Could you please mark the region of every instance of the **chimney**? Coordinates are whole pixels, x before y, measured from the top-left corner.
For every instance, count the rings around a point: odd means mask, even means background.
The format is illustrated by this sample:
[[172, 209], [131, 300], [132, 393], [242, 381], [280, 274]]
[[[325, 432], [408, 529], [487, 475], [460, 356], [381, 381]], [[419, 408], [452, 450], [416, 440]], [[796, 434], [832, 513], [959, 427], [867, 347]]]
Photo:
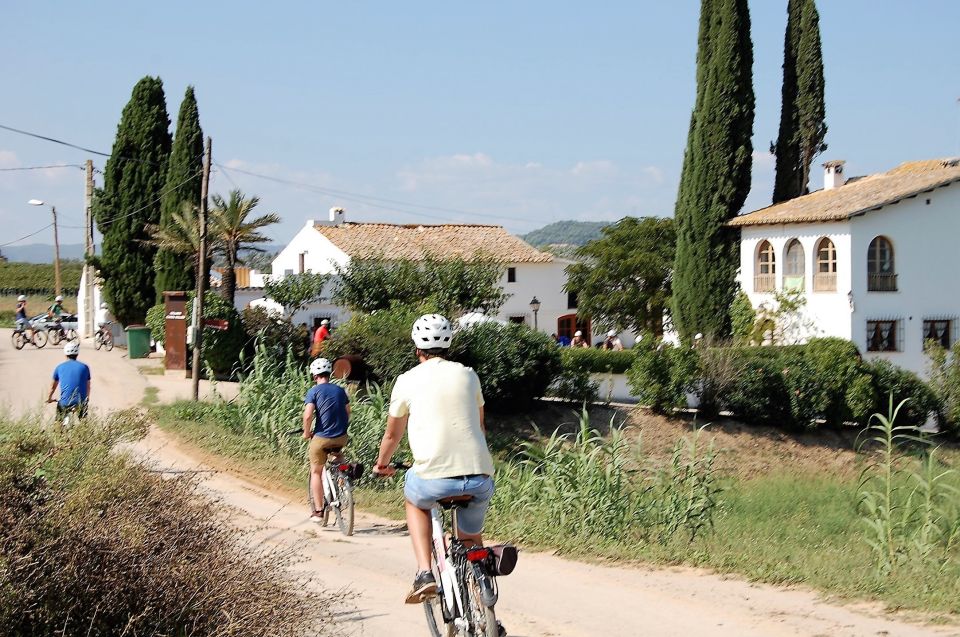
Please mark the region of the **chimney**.
[[306, 227], [313, 227], [315, 224], [315, 220], [311, 219], [308, 219], [306, 222]]
[[829, 190], [843, 186], [846, 182], [846, 178], [844, 174], [844, 170], [845, 160], [833, 160], [824, 163], [824, 190]]
[[329, 223], [334, 226], [338, 226], [345, 222], [345, 210], [341, 207], [334, 207], [329, 209]]

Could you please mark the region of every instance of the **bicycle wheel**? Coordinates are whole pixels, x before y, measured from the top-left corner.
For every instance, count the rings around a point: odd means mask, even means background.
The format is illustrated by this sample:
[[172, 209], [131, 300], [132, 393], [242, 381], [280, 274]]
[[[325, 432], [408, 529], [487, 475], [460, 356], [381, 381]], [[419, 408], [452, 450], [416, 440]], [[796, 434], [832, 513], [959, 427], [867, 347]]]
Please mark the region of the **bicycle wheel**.
[[103, 334], [103, 343], [107, 352], [112, 351], [114, 345], [112, 335], [109, 331]]
[[14, 331], [11, 336], [13, 346], [16, 350], [20, 350], [24, 347], [25, 343], [25, 337], [23, 332], [18, 331]]
[[493, 608], [486, 606], [483, 602], [480, 583], [477, 578], [475, 571], [472, 567], [468, 567], [463, 574], [466, 592], [466, 612], [468, 616], [469, 629], [468, 634], [473, 637], [499, 637], [499, 629]]
[[46, 330], [35, 330], [33, 333], [32, 343], [38, 348], [43, 348], [47, 343], [48, 339], [48, 335]]
[[443, 598], [438, 595], [432, 598], [424, 600], [422, 604], [423, 606], [429, 631], [433, 637], [455, 637], [456, 633], [454, 623], [444, 623], [442, 611]]
[[71, 341], [77, 340], [78, 336], [78, 333], [73, 329], [68, 329], [65, 334], [66, 340]]
[[354, 529], [354, 511], [353, 488], [350, 478], [342, 472], [337, 471], [334, 482], [336, 488], [339, 504], [335, 509], [336, 517], [341, 533], [347, 536], [352, 536]]
[[59, 329], [51, 329], [47, 331], [47, 335], [50, 342], [55, 346], [59, 345], [62, 339], [63, 335]]
[[94, 340], [94, 344], [95, 350], [99, 351], [103, 343], [102, 337], [100, 333], [97, 333]]

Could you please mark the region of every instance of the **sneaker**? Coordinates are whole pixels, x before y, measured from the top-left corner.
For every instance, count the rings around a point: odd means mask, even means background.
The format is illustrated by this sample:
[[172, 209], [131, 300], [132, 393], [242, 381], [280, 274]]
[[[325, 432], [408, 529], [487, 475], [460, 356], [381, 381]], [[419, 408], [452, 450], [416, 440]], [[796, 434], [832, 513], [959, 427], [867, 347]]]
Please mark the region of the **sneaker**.
[[406, 604], [417, 604], [421, 603], [426, 599], [436, 596], [437, 592], [437, 584], [433, 573], [429, 571], [424, 571], [417, 574], [413, 583], [412, 589], [406, 598]]
[[311, 515], [309, 519], [311, 522], [318, 523], [323, 523], [323, 513], [319, 511], [314, 511]]
[[498, 637], [507, 637], [507, 631], [499, 620], [497, 620]]

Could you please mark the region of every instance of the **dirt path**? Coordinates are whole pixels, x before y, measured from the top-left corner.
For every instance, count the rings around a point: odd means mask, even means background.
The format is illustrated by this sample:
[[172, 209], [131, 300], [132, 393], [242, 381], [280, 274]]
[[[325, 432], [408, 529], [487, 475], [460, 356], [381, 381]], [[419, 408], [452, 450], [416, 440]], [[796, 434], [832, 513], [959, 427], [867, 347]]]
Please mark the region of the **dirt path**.
[[[501, 598], [496, 611], [514, 637], [667, 636], [711, 635], [720, 637], [857, 636], [918, 637], [960, 634], [955, 628], [912, 625], [884, 614], [872, 605], [840, 606], [821, 602], [813, 592], [751, 584], [690, 569], [647, 569], [597, 566], [568, 561], [549, 555], [523, 552], [517, 572], [500, 580]], [[302, 502], [202, 465], [195, 450], [184, 447], [156, 428], [131, 450], [159, 470], [201, 471], [203, 489], [230, 509], [237, 525], [252, 532], [252, 541], [296, 547], [303, 557], [296, 569], [319, 578], [327, 589], [347, 589], [355, 595], [337, 618], [340, 635], [408, 636], [426, 634], [421, 608], [402, 604], [413, 569], [412, 555], [403, 525], [369, 515], [358, 514], [355, 537], [347, 538], [332, 529], [321, 529], [307, 520]], [[157, 387], [160, 399], [183, 394], [185, 381], [177, 378], [141, 376], [120, 349], [106, 354], [85, 346], [81, 358], [91, 365], [94, 378], [94, 404], [104, 411], [138, 404], [147, 386]], [[51, 370], [63, 356], [57, 349], [13, 351], [9, 346], [9, 330], [0, 330], [0, 404], [13, 405], [18, 413], [39, 403]]]

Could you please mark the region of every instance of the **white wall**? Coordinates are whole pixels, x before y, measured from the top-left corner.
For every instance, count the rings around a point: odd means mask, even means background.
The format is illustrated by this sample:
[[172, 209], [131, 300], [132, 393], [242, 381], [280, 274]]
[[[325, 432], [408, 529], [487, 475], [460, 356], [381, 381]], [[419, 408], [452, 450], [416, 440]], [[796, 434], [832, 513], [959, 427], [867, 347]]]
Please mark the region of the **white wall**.
[[[957, 338], [957, 324], [960, 320], [960, 254], [957, 247], [957, 239], [960, 234], [960, 185], [952, 184], [853, 219], [853, 273], [854, 311], [852, 317], [852, 339], [867, 357], [888, 359], [893, 363], [921, 374], [927, 374], [927, 361], [923, 349], [922, 325], [924, 319], [952, 319], [954, 323], [952, 338]], [[870, 242], [878, 235], [886, 236], [892, 243], [894, 251], [894, 265], [898, 278], [896, 292], [867, 292], [867, 255]], [[866, 352], [866, 321], [874, 319], [901, 319], [903, 326], [903, 352]]]
[[313, 221], [309, 220], [272, 262], [272, 276], [281, 279], [288, 270], [295, 274], [299, 273], [299, 262], [300, 254], [304, 253], [304, 270], [308, 272], [321, 273], [330, 273], [335, 271], [334, 264], [343, 265], [348, 262], [349, 257], [318, 231], [313, 227]]

